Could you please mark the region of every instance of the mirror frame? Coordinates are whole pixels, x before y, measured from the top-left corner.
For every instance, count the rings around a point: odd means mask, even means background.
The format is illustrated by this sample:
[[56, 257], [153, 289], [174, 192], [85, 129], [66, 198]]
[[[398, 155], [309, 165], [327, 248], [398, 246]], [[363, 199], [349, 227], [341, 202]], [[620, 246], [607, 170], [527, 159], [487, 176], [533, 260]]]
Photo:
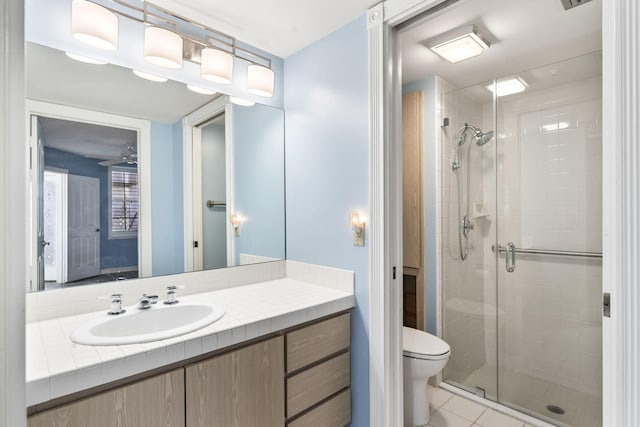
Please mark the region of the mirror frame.
[[[25, 143], [27, 150], [34, 153], [33, 139], [34, 133], [32, 129], [32, 117], [37, 116], [126, 129], [136, 131], [138, 136], [139, 216], [138, 243], [138, 278], [151, 277], [152, 269], [151, 201], [150, 151], [151, 147], [150, 121], [112, 114], [40, 101], [26, 99], [26, 133], [27, 137]], [[36, 156], [27, 155], [27, 159], [32, 158], [27, 168], [27, 182], [31, 190], [26, 211], [30, 213], [30, 222], [29, 243], [27, 247], [28, 273], [27, 292], [37, 291], [37, 241], [33, 230], [37, 230], [38, 189], [40, 184], [37, 179], [32, 181], [33, 175], [32, 171], [39, 167]]]

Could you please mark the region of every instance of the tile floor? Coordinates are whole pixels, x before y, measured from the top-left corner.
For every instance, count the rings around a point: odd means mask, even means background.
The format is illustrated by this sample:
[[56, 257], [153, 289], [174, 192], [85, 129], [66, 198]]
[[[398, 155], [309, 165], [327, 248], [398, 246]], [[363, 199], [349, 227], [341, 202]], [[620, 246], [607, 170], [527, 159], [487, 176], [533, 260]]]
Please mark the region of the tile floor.
[[428, 386], [428, 392], [431, 409], [431, 420], [427, 427], [534, 427], [517, 419], [501, 413], [475, 402], [454, 394], [442, 389]]

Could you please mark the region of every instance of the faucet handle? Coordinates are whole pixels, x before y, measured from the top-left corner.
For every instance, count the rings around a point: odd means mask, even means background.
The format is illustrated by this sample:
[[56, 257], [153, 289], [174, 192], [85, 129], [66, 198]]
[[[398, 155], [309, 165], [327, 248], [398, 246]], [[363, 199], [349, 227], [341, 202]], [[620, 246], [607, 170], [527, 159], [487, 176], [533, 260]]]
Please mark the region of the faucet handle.
[[166, 295], [166, 299], [163, 303], [169, 305], [175, 304], [179, 302], [179, 300], [177, 300], [176, 295], [177, 286], [173, 285], [169, 286], [167, 286], [166, 291], [167, 289]]
[[110, 297], [111, 301], [111, 305], [110, 309], [107, 314], [112, 315], [117, 315], [126, 312], [126, 310], [122, 308], [122, 294], [112, 294]]

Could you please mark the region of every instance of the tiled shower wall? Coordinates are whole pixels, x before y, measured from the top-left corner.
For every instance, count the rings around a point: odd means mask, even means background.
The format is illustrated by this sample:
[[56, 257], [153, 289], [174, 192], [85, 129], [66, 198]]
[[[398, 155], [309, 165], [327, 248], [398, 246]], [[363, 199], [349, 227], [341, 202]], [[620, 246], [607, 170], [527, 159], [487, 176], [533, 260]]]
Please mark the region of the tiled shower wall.
[[[601, 79], [597, 78], [499, 99], [496, 139], [482, 147], [471, 147], [471, 212], [485, 210], [489, 215], [475, 217], [469, 259], [461, 263], [458, 252], [457, 196], [456, 177], [451, 168], [457, 141], [456, 132], [466, 121], [490, 131], [494, 126], [492, 103], [474, 101], [462, 91], [451, 92], [452, 86], [437, 78], [440, 118], [449, 117], [449, 126], [442, 128], [438, 145], [441, 166], [437, 198], [440, 216], [438, 223], [439, 267], [438, 286], [441, 297], [442, 335], [452, 346], [452, 354], [444, 375], [445, 379], [473, 387], [484, 387], [488, 397], [497, 397], [496, 368], [500, 357], [500, 399], [521, 406], [554, 390], [570, 390], [599, 399], [601, 387], [601, 327], [600, 318], [601, 260], [519, 255], [515, 273], [506, 273], [503, 254], [496, 260], [492, 247], [496, 240], [496, 225], [500, 226], [497, 240], [502, 246], [511, 241], [518, 247], [544, 249], [601, 252]], [[465, 379], [482, 368], [484, 375], [475, 375], [473, 384], [466, 384]]]

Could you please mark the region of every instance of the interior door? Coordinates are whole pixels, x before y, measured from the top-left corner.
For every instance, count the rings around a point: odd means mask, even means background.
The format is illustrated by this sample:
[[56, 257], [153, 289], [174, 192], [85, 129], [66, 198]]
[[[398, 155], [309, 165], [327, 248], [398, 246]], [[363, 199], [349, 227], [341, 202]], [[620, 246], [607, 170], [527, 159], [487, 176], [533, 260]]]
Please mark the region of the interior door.
[[35, 163], [34, 167], [37, 185], [34, 186], [37, 192], [37, 207], [36, 248], [37, 278], [37, 290], [44, 290], [45, 274], [45, 261], [44, 257], [45, 247], [49, 244], [44, 237], [44, 168], [44, 142], [39, 133], [38, 116], [31, 116], [31, 121], [32, 137], [33, 141], [31, 146], [35, 148]]
[[100, 271], [100, 183], [98, 178], [80, 176], [76, 175], [68, 175], [68, 281], [70, 282], [99, 275]]

